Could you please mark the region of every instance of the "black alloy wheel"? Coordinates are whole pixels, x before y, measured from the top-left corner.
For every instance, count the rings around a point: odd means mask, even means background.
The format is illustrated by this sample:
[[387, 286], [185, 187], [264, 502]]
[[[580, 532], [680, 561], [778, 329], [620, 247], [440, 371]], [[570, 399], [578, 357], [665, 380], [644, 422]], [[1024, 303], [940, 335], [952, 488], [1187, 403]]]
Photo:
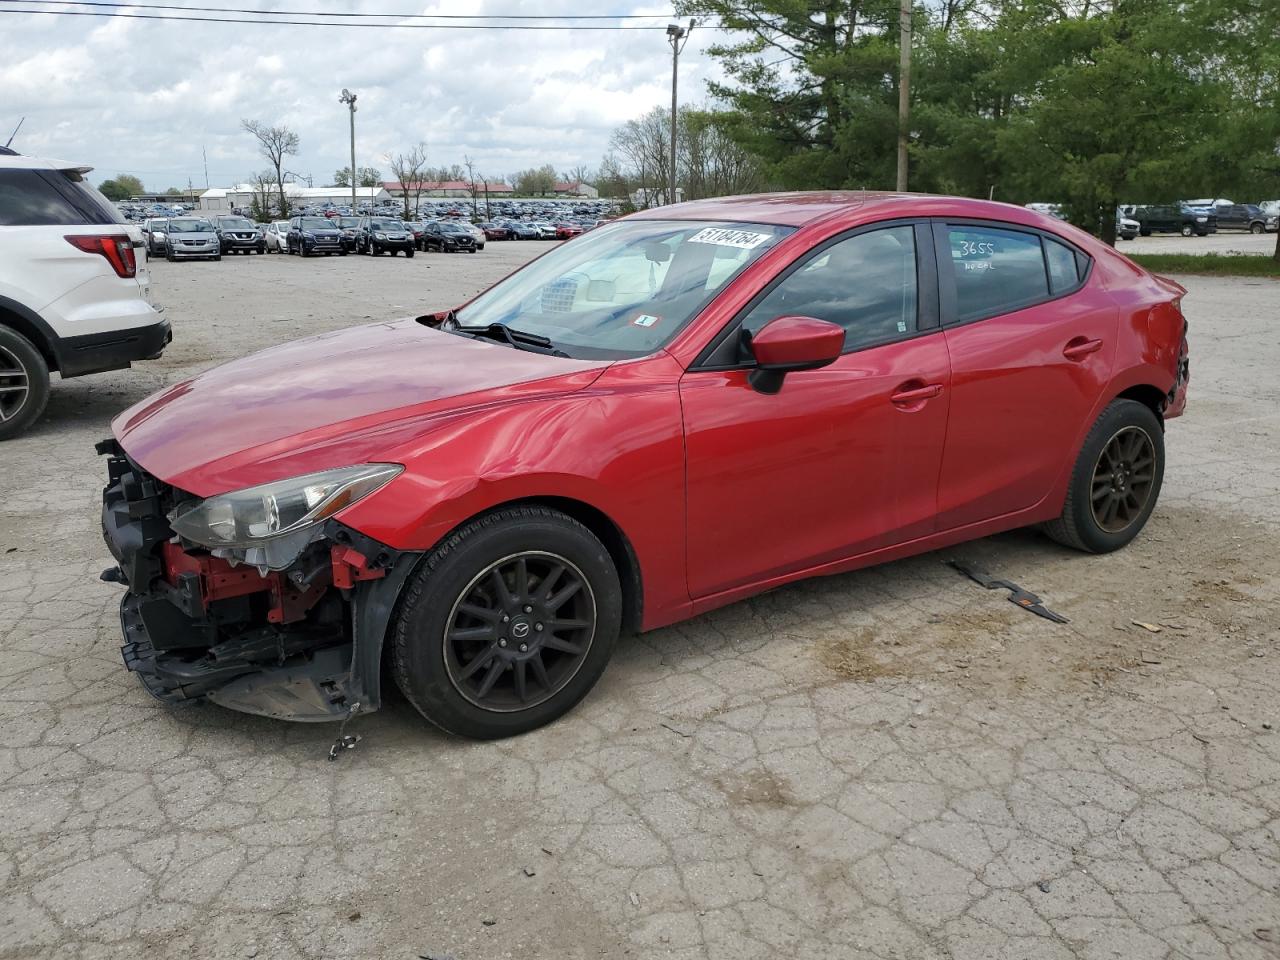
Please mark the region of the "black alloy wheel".
[[582, 666], [595, 634], [596, 616], [594, 596], [583, 572], [565, 557], [539, 551], [528, 551], [499, 559], [477, 574], [458, 598], [449, 614], [445, 662], [450, 681], [463, 697], [479, 708], [503, 713], [538, 705], [565, 687]]
[[0, 326], [0, 441], [22, 432], [38, 418], [45, 408], [49, 393], [49, 374], [47, 365], [37, 348], [27, 339], [9, 327]]
[[1151, 495], [1155, 479], [1155, 450], [1150, 436], [1140, 427], [1129, 425], [1112, 436], [1099, 455], [1094, 470], [1090, 494], [1090, 502], [1094, 519], [1100, 528], [1110, 533], [1121, 533], [1142, 516]]
[[427, 719], [449, 732], [487, 740], [530, 731], [561, 716], [585, 696], [606, 668], [621, 626], [621, 588], [612, 557], [597, 537], [581, 523], [558, 511], [537, 505], [502, 508], [465, 524], [422, 559], [405, 584], [388, 642], [396, 681], [407, 697]]

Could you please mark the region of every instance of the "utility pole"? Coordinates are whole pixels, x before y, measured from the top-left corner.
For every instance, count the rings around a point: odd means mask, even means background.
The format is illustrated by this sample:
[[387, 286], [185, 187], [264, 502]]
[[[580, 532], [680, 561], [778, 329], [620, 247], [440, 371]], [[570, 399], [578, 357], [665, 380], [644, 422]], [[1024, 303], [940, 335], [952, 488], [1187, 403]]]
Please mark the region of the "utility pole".
[[202, 145], [202, 153], [206, 186], [206, 190], [210, 188], [207, 164], [207, 149]]
[[677, 203], [677, 97], [678, 59], [696, 22], [691, 19], [687, 29], [677, 24], [669, 24], [666, 31], [668, 41], [673, 51], [672, 66], [672, 99], [670, 123], [670, 147], [668, 203]]
[[896, 189], [902, 193], [908, 190], [908, 145], [909, 133], [911, 44], [912, 32], [912, 0], [900, 0], [900, 60], [897, 158]]
[[356, 214], [357, 204], [357, 179], [354, 122], [354, 115], [356, 111], [357, 95], [344, 88], [341, 94], [339, 102], [348, 104], [350, 113], [350, 142], [351, 154], [350, 177], [352, 214]]

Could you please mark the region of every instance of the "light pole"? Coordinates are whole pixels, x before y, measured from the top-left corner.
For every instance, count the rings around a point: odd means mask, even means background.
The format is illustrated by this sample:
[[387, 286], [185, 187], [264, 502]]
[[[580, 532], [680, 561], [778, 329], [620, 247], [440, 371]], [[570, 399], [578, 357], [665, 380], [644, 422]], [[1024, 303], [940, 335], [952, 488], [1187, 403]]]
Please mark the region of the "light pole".
[[350, 181], [352, 201], [352, 215], [356, 215], [357, 207], [356, 191], [357, 181], [357, 175], [355, 157], [354, 115], [356, 111], [357, 95], [344, 88], [339, 99], [339, 103], [345, 103], [349, 106], [350, 114], [350, 138], [351, 152]]
[[688, 36], [694, 26], [695, 21], [691, 19], [687, 29], [677, 24], [669, 24], [666, 31], [667, 38], [673, 52], [672, 71], [672, 99], [670, 125], [670, 150], [669, 203], [677, 203], [677, 95], [678, 57], [687, 42]]

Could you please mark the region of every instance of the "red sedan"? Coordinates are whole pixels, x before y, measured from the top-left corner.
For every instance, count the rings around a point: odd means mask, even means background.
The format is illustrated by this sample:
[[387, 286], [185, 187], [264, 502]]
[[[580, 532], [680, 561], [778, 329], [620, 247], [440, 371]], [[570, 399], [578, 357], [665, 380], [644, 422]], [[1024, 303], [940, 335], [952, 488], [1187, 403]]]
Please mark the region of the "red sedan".
[[1054, 540], [1094, 554], [1121, 548], [1142, 530], [1161, 491], [1165, 423], [1186, 405], [1188, 354], [1181, 289], [1065, 223], [1019, 207], [947, 197], [822, 193], [701, 201], [651, 210], [602, 227], [540, 258], [455, 310], [349, 329], [274, 348], [177, 383], [119, 416], [99, 450], [110, 457], [102, 525], [117, 563], [103, 577], [123, 583], [124, 662], [159, 699], [207, 699], [238, 710], [297, 720], [338, 719], [379, 708], [382, 663], [428, 720], [461, 735], [489, 738], [526, 732], [567, 712], [600, 678], [621, 630], [648, 631], [804, 577], [838, 573], [1022, 526], [1040, 525]]
[[569, 239], [580, 235], [584, 232], [584, 228], [580, 224], [569, 222], [563, 222], [555, 224], [555, 237], [562, 240]]

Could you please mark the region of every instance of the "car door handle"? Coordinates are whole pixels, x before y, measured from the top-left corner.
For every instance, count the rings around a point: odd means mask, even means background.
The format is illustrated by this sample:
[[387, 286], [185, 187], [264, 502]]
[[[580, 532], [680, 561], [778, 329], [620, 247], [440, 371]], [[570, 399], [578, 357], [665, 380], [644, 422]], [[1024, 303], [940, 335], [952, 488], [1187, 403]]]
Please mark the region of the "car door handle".
[[901, 385], [889, 398], [892, 404], [905, 406], [920, 403], [927, 400], [935, 398], [942, 393], [942, 384], [915, 385], [920, 381], [913, 381]]
[[1067, 360], [1078, 361], [1082, 360], [1087, 356], [1101, 349], [1104, 342], [1100, 339], [1088, 339], [1084, 337], [1076, 337], [1068, 342], [1063, 350], [1063, 355]]

